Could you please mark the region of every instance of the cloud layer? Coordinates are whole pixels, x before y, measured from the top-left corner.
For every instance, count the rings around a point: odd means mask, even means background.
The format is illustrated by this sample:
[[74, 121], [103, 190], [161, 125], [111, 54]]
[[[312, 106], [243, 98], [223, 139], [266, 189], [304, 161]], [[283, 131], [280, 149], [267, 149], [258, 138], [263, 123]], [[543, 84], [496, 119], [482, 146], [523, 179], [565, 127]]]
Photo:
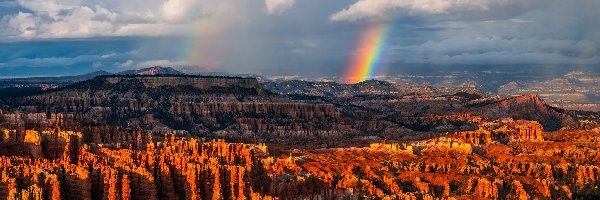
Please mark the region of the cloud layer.
[[18, 0], [0, 2], [0, 70], [23, 68], [66, 67], [93, 70], [101, 69], [114, 70], [142, 67], [146, 65], [171, 65], [202, 66], [221, 71], [245, 73], [295, 74], [304, 73], [335, 75], [342, 74], [355, 52], [360, 52], [357, 44], [366, 28], [375, 23], [385, 24], [389, 29], [381, 65], [391, 70], [412, 64], [427, 65], [506, 65], [529, 64], [575, 66], [579, 65], [600, 66], [600, 27], [596, 24], [600, 17], [600, 1], [590, 0], [563, 1], [559, 0], [378, 0], [336, 1], [308, 0], [127, 0]]
[[495, 1], [491, 0], [446, 0], [442, 1], [436, 0], [359, 0], [359, 1], [351, 5], [347, 8], [332, 15], [331, 15], [330, 19], [334, 21], [354, 21], [367, 18], [389, 18], [397, 12], [404, 12], [409, 15], [432, 14], [438, 14], [468, 10], [488, 10], [493, 3], [506, 3], [508, 0]]
[[[216, 0], [168, 0], [164, 1], [156, 0], [101, 1], [57, 0], [19, 0], [14, 3], [3, 3], [7, 5], [19, 6], [20, 10], [17, 14], [3, 16], [5, 22], [8, 26], [8, 30], [4, 30], [5, 34], [14, 39], [66, 38], [82, 38], [116, 36], [153, 36], [176, 35], [189, 32], [199, 23], [209, 19], [213, 20], [213, 24], [218, 24], [221, 20], [215, 20], [212, 16], [219, 15], [223, 12], [229, 12], [234, 10], [222, 10], [228, 8], [228, 5], [241, 4], [239, 0], [220, 1]], [[281, 3], [276, 2], [273, 12], [281, 13], [293, 5], [285, 2]]]
[[290, 8], [294, 5], [295, 1], [293, 0], [265, 0], [267, 11], [269, 15], [279, 15], [283, 13], [286, 10]]

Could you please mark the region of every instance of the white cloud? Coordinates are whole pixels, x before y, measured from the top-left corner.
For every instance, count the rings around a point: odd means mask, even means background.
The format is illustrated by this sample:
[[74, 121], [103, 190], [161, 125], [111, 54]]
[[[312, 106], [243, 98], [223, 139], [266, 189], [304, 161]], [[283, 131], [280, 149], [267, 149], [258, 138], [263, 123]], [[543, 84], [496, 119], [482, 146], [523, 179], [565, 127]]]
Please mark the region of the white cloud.
[[103, 7], [98, 5], [90, 7], [69, 2], [58, 3], [54, 1], [47, 1], [35, 0], [29, 1], [22, 0], [18, 1], [20, 5], [32, 11], [31, 13], [21, 12], [9, 19], [9, 27], [18, 34], [16, 36], [20, 38], [58, 38], [81, 37], [87, 37], [109, 35], [119, 28], [116, 24], [118, 14]]
[[311, 48], [315, 48], [319, 46], [317, 42], [315, 40], [309, 39], [305, 39], [301, 41], [301, 44], [306, 47]]
[[19, 12], [19, 13], [8, 21], [9, 27], [12, 28], [20, 33], [21, 37], [26, 37], [26, 38], [35, 36], [37, 33], [36, 27], [37, 27], [36, 19], [34, 18], [32, 14], [28, 13]]
[[99, 56], [102, 58], [108, 58], [112, 57], [116, 55], [115, 53], [109, 53], [111, 54], [106, 54]]
[[198, 6], [200, 5], [200, 1], [194, 0], [169, 0], [164, 2], [162, 8], [163, 15], [165, 20], [170, 22], [181, 23], [187, 21], [185, 20], [190, 20], [190, 16], [197, 16], [197, 11], [199, 10]]
[[179, 61], [161, 60], [144, 60], [138, 61], [128, 60], [122, 63], [117, 63], [113, 64], [116, 65], [122, 68], [142, 68], [158, 66], [169, 67], [177, 67], [190, 66], [191, 64], [187, 62], [183, 61]]
[[151, 67], [155, 66], [174, 67], [190, 65], [189, 63], [183, 61], [179, 61], [161, 60], [151, 60], [147, 61], [141, 62], [136, 65], [139, 67]]
[[150, 0], [104, 1], [54, 0], [18, 0], [18, 5], [27, 9], [16, 14], [1, 16], [6, 19], [4, 24], [0, 24], [0, 27], [7, 27], [0, 31], [0, 35], [5, 35], [9, 38], [16, 39], [63, 38], [85, 38], [101, 36], [152, 36], [175, 35], [190, 33], [200, 23], [208, 23], [201, 18], [211, 19], [207, 26], [214, 27], [225, 20], [229, 19], [216, 18], [217, 16], [232, 15], [240, 16], [239, 9], [245, 9], [241, 0], [229, 0], [222, 2], [218, 0]]
[[176, 61], [168, 60], [162, 59], [164, 60], [144, 60], [136, 61], [128, 60], [123, 63], [115, 63], [122, 68], [131, 68], [138, 69], [151, 67], [158, 66], [165, 67], [169, 67], [186, 72], [204, 72], [215, 71], [215, 69], [211, 67], [201, 66], [190, 63], [186, 61]]
[[132, 67], [136, 64], [131, 60], [127, 60], [126, 62], [120, 63], [114, 63], [117, 64], [119, 67], [126, 68]]
[[[104, 1], [92, 0], [88, 1], [74, 0], [17, 0], [18, 5], [24, 9], [19, 13], [4, 15], [0, 14], [0, 25], [0, 39], [80, 38], [122, 36], [150, 36], [183, 35], [194, 33], [199, 35], [208, 34], [221, 35], [225, 28], [245, 26], [254, 23], [253, 19], [266, 13], [259, 13], [264, 9], [264, 5], [260, 4], [263, 0], [250, 1], [246, 0], [148, 0]], [[269, 13], [279, 14], [293, 5], [295, 0], [269, 0]]]
[[102, 62], [94, 62], [92, 65], [93, 68], [98, 68], [102, 66]]
[[[600, 63], [600, 49], [596, 48], [597, 38], [591, 37], [574, 40], [562, 37], [553, 37], [555, 33], [560, 31], [564, 25], [548, 28], [545, 24], [552, 22], [560, 24], [557, 19], [535, 17], [536, 20], [518, 20], [514, 19], [487, 21], [443, 22], [442, 27], [458, 27], [436, 30], [434, 35], [428, 36], [425, 41], [402, 45], [394, 44], [389, 47], [387, 53], [389, 58], [402, 58], [401, 62], [409, 63], [436, 64], [509, 64], [580, 64], [592, 65]], [[544, 23], [537, 23], [540, 19]]]
[[405, 11], [408, 15], [427, 14], [439, 14], [446, 13], [457, 10], [487, 10], [494, 3], [502, 3], [509, 0], [501, 0], [497, 1], [489, 0], [359, 0], [357, 2], [349, 6], [349, 7], [330, 16], [330, 20], [335, 21], [354, 21], [369, 18], [384, 18], [388, 17], [396, 11], [401, 10]]
[[295, 0], [265, 0], [266, 7], [267, 9], [267, 13], [270, 15], [280, 15], [284, 12], [289, 9], [295, 4]]
[[530, 23], [534, 23], [534, 21], [522, 19], [516, 18], [514, 18], [510, 20], [514, 23], [523, 24]]
[[18, 5], [17, 1], [0, 1], [0, 7], [5, 7], [10, 8], [17, 7], [19, 4]]
[[290, 51], [293, 53], [296, 54], [305, 54], [305, 51], [300, 49], [294, 49]]

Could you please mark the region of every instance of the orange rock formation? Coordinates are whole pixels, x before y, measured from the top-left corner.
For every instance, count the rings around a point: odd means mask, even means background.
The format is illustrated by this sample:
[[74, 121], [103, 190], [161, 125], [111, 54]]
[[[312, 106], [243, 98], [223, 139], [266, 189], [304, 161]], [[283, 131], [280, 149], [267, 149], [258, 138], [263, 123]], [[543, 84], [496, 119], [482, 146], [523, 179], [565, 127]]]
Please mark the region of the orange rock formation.
[[[231, 199], [366, 198], [389, 199], [476, 198], [508, 199], [596, 197], [599, 193], [600, 175], [600, 146], [596, 140], [600, 133], [591, 131], [549, 133], [545, 139], [536, 137], [536, 131], [542, 129], [534, 123], [516, 123], [516, 128], [524, 127], [528, 130], [515, 132], [520, 139], [511, 141], [509, 146], [497, 140], [493, 132], [482, 129], [472, 132], [465, 132], [426, 141], [399, 143], [376, 143], [364, 148], [343, 148], [308, 150], [297, 150], [277, 158], [269, 156], [266, 145], [258, 144], [226, 143], [222, 140], [206, 142], [196, 138], [187, 139], [169, 135], [160, 140], [146, 138], [141, 132], [128, 146], [117, 143], [96, 144], [83, 142], [85, 134], [68, 131], [1, 130], [4, 136], [0, 144], [2, 148], [17, 145], [28, 147], [29, 154], [20, 154], [3, 150], [0, 159], [0, 197], [17, 199]], [[568, 140], [557, 140], [567, 135], [572, 137]]]

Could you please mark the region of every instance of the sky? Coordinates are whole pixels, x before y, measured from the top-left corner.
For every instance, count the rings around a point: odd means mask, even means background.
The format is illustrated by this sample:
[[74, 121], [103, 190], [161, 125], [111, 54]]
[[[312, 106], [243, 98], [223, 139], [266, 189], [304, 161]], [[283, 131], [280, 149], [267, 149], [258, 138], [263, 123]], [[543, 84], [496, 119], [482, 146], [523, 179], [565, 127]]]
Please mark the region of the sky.
[[[373, 62], [373, 75], [384, 75], [406, 70], [428, 69], [432, 66], [443, 68], [459, 68], [463, 66], [479, 66], [483, 70], [488, 67], [507, 66], [560, 66], [564, 68], [584, 67], [600, 71], [600, 11], [600, 0], [344, 0], [99, 0], [0, 0], [0, 77], [76, 75], [101, 70], [115, 72], [159, 65], [173, 67], [186, 72], [199, 72], [212, 71], [269, 75], [345, 76], [358, 57], [373, 54], [367, 42], [378, 36], [378, 52]], [[373, 26], [386, 30], [380, 34], [371, 34]]]

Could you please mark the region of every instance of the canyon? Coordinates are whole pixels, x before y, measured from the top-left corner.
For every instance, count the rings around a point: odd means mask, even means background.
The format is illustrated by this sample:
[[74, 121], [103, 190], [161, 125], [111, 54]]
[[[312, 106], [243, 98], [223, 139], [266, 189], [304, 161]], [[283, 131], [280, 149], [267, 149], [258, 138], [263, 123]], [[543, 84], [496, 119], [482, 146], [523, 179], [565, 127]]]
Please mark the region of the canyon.
[[527, 95], [505, 98], [462, 92], [441, 95], [390, 93], [376, 88], [389, 87], [385, 83], [373, 81], [361, 84], [359, 95], [349, 95], [313, 96], [296, 92], [280, 93], [271, 91], [255, 78], [166, 74], [152, 75], [127, 74], [123, 75], [105, 75], [36, 94], [3, 98], [0, 102], [0, 198], [5, 199], [480, 199], [563, 199], [596, 198], [600, 195], [600, 145], [600, 119], [598, 113], [563, 110], [550, 106], [536, 95]]

